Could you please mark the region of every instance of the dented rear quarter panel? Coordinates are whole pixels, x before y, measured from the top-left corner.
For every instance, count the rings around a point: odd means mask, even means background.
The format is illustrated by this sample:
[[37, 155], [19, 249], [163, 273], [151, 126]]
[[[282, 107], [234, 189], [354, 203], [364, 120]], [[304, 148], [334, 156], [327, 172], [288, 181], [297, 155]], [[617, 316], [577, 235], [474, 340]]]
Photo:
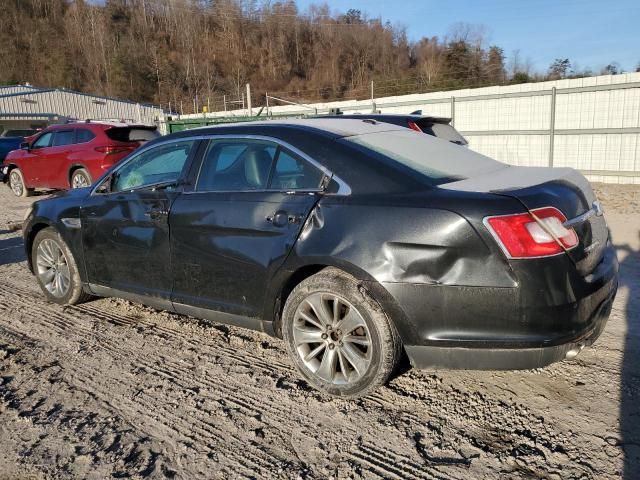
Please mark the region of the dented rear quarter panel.
[[[492, 290], [504, 301], [518, 304], [518, 281], [509, 263], [482, 224], [482, 219], [490, 212], [496, 214], [518, 212], [523, 208], [515, 201], [488, 194], [456, 193], [435, 188], [418, 193], [380, 196], [325, 196], [312, 212], [284, 267], [290, 273], [309, 265], [329, 265], [343, 269], [362, 281], [389, 314], [405, 342], [412, 345], [417, 337], [425, 337], [424, 328], [455, 328], [455, 319], [447, 319], [446, 310], [460, 298], [466, 298], [474, 316], [495, 307], [481, 296]], [[427, 307], [433, 311], [428, 321], [417, 320], [426, 312], [420, 310], [420, 297], [426, 300], [425, 291], [432, 293], [434, 300]], [[454, 289], [458, 294], [448, 295]]]

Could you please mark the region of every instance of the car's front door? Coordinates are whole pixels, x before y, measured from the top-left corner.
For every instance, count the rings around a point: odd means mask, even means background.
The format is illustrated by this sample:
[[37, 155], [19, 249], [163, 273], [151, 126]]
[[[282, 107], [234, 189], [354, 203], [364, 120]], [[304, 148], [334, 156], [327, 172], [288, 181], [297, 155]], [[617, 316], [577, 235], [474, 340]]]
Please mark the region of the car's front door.
[[24, 151], [24, 160], [21, 166], [26, 182], [29, 187], [47, 187], [47, 158], [46, 153], [53, 139], [54, 132], [44, 132], [33, 142], [28, 150]]
[[178, 140], [151, 147], [132, 156], [97, 186], [94, 192], [87, 200], [81, 209], [83, 247], [88, 280], [95, 293], [102, 294], [102, 289], [107, 288], [149, 297], [169, 300], [172, 284], [168, 217], [174, 201], [179, 194], [181, 177], [195, 153], [198, 144], [197, 140]]
[[320, 186], [326, 174], [298, 155], [274, 142], [262, 139], [219, 138], [211, 140], [204, 154], [194, 188], [180, 195], [173, 206], [170, 218], [174, 286], [172, 298], [176, 310], [183, 313], [195, 313], [187, 306], [219, 311], [246, 317], [258, 317], [262, 316], [269, 279], [282, 264], [296, 240], [306, 218], [320, 196]]

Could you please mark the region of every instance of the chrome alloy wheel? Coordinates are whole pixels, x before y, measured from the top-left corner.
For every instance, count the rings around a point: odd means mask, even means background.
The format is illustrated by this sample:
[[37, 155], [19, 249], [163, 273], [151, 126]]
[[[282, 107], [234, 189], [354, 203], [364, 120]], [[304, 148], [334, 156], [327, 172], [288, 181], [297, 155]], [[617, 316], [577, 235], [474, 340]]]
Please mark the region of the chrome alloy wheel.
[[64, 297], [68, 293], [70, 286], [70, 271], [67, 260], [64, 253], [58, 244], [54, 241], [50, 239], [44, 239], [38, 246], [36, 254], [36, 258], [37, 274], [42, 283], [50, 294], [58, 298]]
[[86, 176], [82, 173], [75, 173], [72, 178], [72, 188], [76, 189], [78, 188], [82, 188], [90, 186], [89, 182]]
[[22, 196], [25, 187], [24, 186], [20, 174], [14, 169], [10, 174], [9, 181], [10, 187], [16, 196]]
[[311, 294], [302, 301], [295, 312], [293, 330], [293, 338], [297, 352], [308, 370], [323, 381], [334, 384], [349, 384], [357, 381], [368, 371], [372, 360], [372, 344], [370, 332], [362, 316], [355, 307], [342, 297], [331, 293], [316, 293]]

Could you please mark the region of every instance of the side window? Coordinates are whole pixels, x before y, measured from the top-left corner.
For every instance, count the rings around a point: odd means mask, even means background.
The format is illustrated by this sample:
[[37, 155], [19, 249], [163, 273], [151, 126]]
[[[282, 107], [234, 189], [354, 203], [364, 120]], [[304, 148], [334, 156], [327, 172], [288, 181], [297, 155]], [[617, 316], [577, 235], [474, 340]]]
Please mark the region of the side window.
[[73, 143], [73, 138], [74, 134], [73, 130], [61, 130], [54, 133], [53, 141], [51, 146], [62, 146], [69, 145]]
[[323, 176], [323, 172], [303, 159], [293, 153], [281, 148], [279, 152], [269, 189], [286, 190], [290, 189], [313, 190], [319, 188]]
[[150, 185], [178, 180], [184, 168], [190, 153], [195, 144], [194, 140], [189, 141], [181, 141], [156, 147], [141, 153], [135, 156], [116, 172], [112, 188], [114, 192], [134, 189]]
[[266, 189], [273, 160], [277, 146], [271, 142], [252, 140], [239, 140], [212, 140], [209, 145], [200, 170], [196, 187], [197, 191], [234, 191]]
[[53, 136], [53, 132], [47, 132], [42, 135], [33, 143], [32, 148], [34, 149], [47, 147], [51, 144], [51, 140]]
[[75, 130], [76, 135], [75, 142], [73, 143], [79, 144], [86, 143], [94, 139], [95, 135], [90, 130], [82, 128], [80, 128]]

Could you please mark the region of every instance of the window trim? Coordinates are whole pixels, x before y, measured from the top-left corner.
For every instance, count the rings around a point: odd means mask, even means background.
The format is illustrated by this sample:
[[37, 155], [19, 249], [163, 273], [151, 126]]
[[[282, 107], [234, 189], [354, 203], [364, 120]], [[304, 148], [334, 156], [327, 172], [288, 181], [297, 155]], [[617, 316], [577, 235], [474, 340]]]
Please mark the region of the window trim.
[[[222, 135], [209, 134], [197, 138], [208, 141], [236, 139], [234, 140], [257, 140], [266, 141], [274, 143], [279, 147], [289, 150], [321, 171], [324, 175], [338, 184], [338, 191], [330, 195], [348, 196], [352, 192], [349, 185], [323, 165], [296, 147], [281, 139], [264, 135], [242, 134], [220, 134]], [[264, 188], [266, 189], [244, 190], [229, 190], [199, 191], [195, 190], [182, 192], [185, 194], [210, 193], [272, 193], [281, 192], [289, 194], [300, 194], [321, 193], [325, 191], [321, 188], [313, 189], [286, 190]], [[198, 175], [204, 158], [199, 158]], [[274, 165], [278, 157], [274, 157]]]
[[[153, 148], [160, 147], [167, 144], [183, 141], [208, 141], [219, 139], [248, 139], [269, 141], [277, 144], [295, 153], [322, 171], [331, 180], [335, 181], [338, 186], [338, 191], [327, 195], [347, 196], [352, 193], [350, 186], [342, 179], [334, 174], [326, 167], [296, 147], [280, 139], [264, 135], [240, 134], [208, 134], [206, 135], [195, 135], [169, 138], [171, 135], [161, 141], [151, 144], [146, 144], [140, 147], [135, 152], [130, 158], [118, 164], [99, 182], [97, 182], [90, 195], [94, 195], [107, 179], [139, 155]], [[233, 193], [280, 192], [283, 190], [240, 190], [218, 191], [207, 192], [194, 190], [180, 192], [183, 194], [206, 193]], [[315, 190], [303, 190], [283, 191], [286, 193], [307, 193], [323, 192], [322, 188]], [[196, 159], [199, 164], [197, 166], [199, 172], [203, 159], [203, 154]]]

